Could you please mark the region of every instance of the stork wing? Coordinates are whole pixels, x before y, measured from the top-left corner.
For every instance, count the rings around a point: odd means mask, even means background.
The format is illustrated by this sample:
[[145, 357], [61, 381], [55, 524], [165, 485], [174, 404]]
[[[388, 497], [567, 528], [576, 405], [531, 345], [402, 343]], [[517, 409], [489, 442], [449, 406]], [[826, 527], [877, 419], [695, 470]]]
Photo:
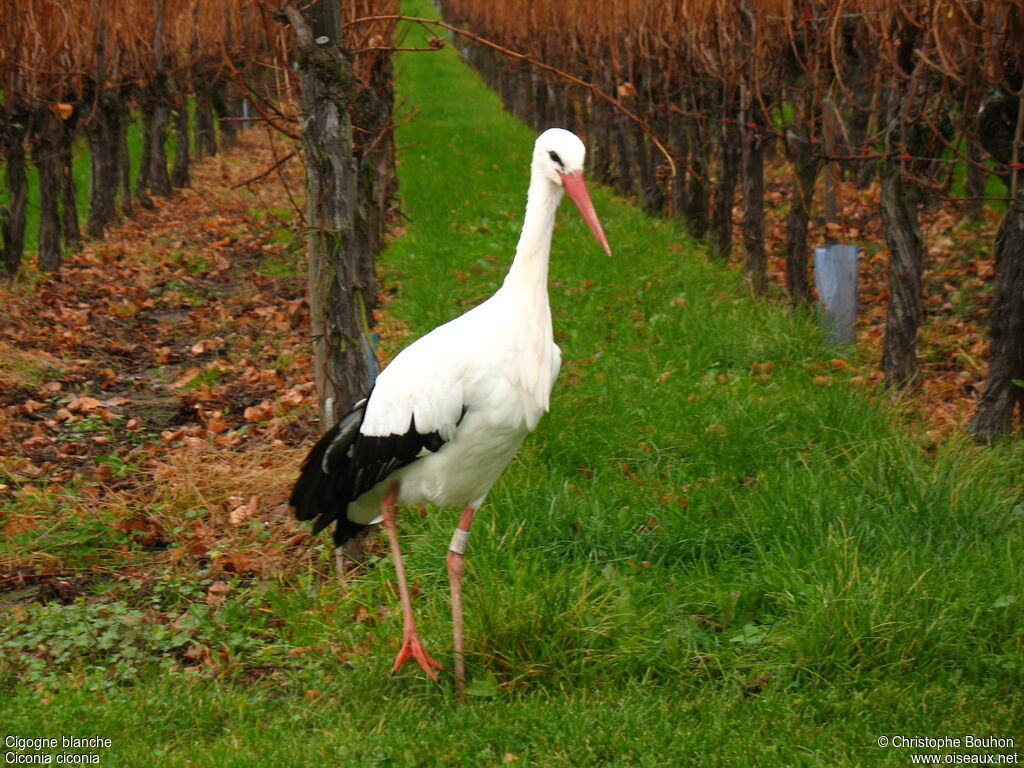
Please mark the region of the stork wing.
[[387, 478], [391, 473], [428, 453], [436, 452], [445, 443], [452, 439], [466, 412], [464, 401], [460, 365], [450, 359], [440, 359], [433, 354], [437, 346], [429, 343], [432, 333], [405, 349], [380, 375], [366, 405], [365, 416], [351, 449], [352, 486], [353, 500]]
[[460, 326], [473, 328], [467, 314], [419, 339], [400, 353], [379, 375], [368, 397], [354, 406], [352, 411], [322, 437], [305, 461], [290, 499], [299, 519], [315, 519], [314, 534], [336, 521], [335, 541], [340, 544], [362, 526], [347, 519], [347, 505], [389, 478], [395, 471], [440, 448], [453, 437], [467, 410], [464, 398], [464, 382], [471, 356], [466, 355], [467, 334], [458, 332]]

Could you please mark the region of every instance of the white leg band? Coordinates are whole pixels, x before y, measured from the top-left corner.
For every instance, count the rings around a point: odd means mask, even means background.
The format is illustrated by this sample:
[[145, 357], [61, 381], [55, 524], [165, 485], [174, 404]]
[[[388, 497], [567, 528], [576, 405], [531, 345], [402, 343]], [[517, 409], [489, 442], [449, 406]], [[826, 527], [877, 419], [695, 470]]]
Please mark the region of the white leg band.
[[453, 533], [451, 541], [449, 545], [449, 550], [458, 554], [464, 554], [469, 540], [470, 532], [459, 528], [456, 528]]

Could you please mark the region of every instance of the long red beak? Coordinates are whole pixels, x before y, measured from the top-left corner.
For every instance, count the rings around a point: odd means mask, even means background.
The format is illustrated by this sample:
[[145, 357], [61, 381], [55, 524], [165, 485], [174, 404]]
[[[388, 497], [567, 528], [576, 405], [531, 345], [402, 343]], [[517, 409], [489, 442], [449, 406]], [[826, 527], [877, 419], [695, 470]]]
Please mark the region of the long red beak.
[[560, 175], [565, 192], [576, 206], [584, 220], [606, 253], [610, 256], [611, 251], [588, 193], [581, 170]]

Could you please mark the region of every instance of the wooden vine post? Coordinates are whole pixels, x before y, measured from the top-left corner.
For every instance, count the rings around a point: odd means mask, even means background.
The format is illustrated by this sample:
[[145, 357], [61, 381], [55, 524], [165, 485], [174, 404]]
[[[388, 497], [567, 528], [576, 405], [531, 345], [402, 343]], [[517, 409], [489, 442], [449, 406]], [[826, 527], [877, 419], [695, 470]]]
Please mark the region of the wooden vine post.
[[923, 320], [922, 289], [924, 246], [918, 216], [918, 206], [922, 193], [909, 174], [912, 166], [910, 151], [926, 151], [909, 131], [910, 118], [916, 106], [924, 101], [920, 88], [923, 66], [919, 60], [911, 71], [900, 70], [899, 74], [910, 83], [905, 93], [890, 92], [887, 97], [887, 128], [885, 132], [886, 156], [881, 163], [879, 204], [884, 236], [889, 249], [888, 284], [890, 298], [887, 308], [882, 363], [883, 372], [887, 386], [898, 388], [915, 387], [920, 384], [920, 366], [917, 353], [918, 333]]
[[20, 268], [24, 249], [26, 218], [27, 188], [25, 137], [27, 130], [27, 117], [9, 107], [0, 114], [0, 146], [4, 147], [6, 164], [5, 172], [8, 197], [7, 205], [0, 207], [0, 233], [2, 237], [2, 248], [0, 254], [5, 277], [13, 278]]
[[349, 110], [356, 84], [350, 53], [343, 48], [337, 0], [323, 1], [311, 7], [312, 22], [292, 4], [281, 9], [296, 33], [301, 89], [301, 107], [306, 176], [306, 236], [308, 259], [308, 286], [315, 371], [322, 431], [334, 424], [338, 414], [367, 393], [368, 363], [362, 340], [367, 325], [368, 292], [358, 270], [354, 223], [357, 207], [357, 171], [353, 148], [353, 130]]
[[107, 83], [109, 77], [107, 52], [109, 44], [106, 15], [103, 2], [93, 0], [91, 7], [93, 36], [90, 42], [93, 54], [93, 62], [88, 82], [88, 118], [84, 124], [90, 164], [88, 216], [86, 222], [86, 232], [89, 237], [96, 238], [102, 237], [106, 229], [117, 217], [116, 200], [118, 188], [118, 138], [124, 109]]
[[990, 314], [991, 332], [991, 347], [988, 358], [989, 368], [982, 397], [969, 425], [970, 434], [977, 442], [985, 442], [1012, 431], [1015, 410], [1024, 423], [1024, 172], [1024, 87], [1016, 94], [1006, 93], [990, 96], [982, 109], [981, 137], [987, 151], [1010, 171], [1002, 179], [1007, 189], [1007, 209], [998, 229], [995, 248], [996, 269]]

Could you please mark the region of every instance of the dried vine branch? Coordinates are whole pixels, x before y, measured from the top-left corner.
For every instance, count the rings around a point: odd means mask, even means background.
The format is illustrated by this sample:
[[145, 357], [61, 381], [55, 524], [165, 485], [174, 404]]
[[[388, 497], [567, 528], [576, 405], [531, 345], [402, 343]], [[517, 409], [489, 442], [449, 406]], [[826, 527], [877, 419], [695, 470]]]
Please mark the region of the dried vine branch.
[[532, 55], [512, 50], [465, 29], [440, 20], [395, 14], [359, 17], [346, 23], [346, 27], [364, 23], [386, 21], [406, 21], [440, 27], [493, 50], [513, 60], [522, 62], [552, 74], [585, 90], [616, 108], [640, 127], [665, 158], [671, 169], [672, 176], [676, 175], [676, 165], [671, 153], [650, 127], [648, 123], [627, 107], [618, 99], [606, 93], [593, 83], [586, 81], [545, 62]]

